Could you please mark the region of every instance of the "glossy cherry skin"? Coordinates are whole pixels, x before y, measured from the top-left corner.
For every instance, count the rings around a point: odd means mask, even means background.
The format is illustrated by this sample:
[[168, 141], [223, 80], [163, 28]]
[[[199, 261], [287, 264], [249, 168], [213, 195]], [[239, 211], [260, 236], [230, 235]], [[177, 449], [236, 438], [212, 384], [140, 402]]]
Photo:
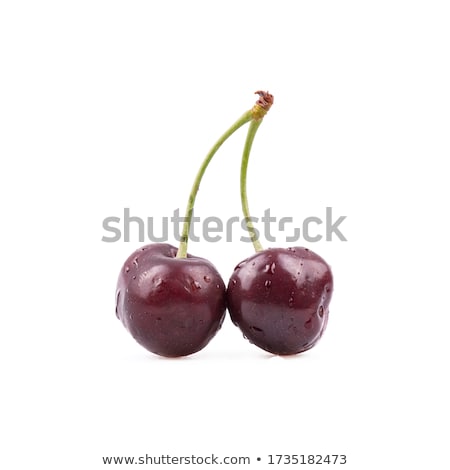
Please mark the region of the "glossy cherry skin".
[[303, 352], [313, 347], [324, 333], [328, 320], [329, 306], [333, 289], [333, 279], [331, 269], [321, 257], [308, 249], [300, 247], [293, 248], [276, 248], [264, 250], [255, 254], [238, 265], [230, 279], [227, 291], [227, 303], [233, 323], [238, 326], [249, 341], [262, 349], [277, 355], [290, 355]]
[[116, 294], [116, 315], [138, 343], [151, 352], [165, 357], [177, 357], [192, 354], [204, 348], [221, 327], [226, 309], [226, 292], [224, 282], [215, 268], [208, 260], [190, 255], [186, 258], [176, 258], [177, 248], [167, 244], [157, 243], [144, 246], [133, 253], [125, 262], [118, 278]]

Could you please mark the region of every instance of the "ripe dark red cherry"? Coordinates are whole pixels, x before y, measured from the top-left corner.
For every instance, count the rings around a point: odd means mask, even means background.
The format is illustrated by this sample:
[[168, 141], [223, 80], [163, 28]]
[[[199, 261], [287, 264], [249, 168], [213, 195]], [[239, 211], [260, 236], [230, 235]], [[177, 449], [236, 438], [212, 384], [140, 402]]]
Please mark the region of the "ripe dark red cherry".
[[303, 352], [313, 347], [321, 337], [327, 325], [329, 306], [333, 290], [333, 280], [330, 267], [321, 257], [306, 248], [297, 247], [293, 248], [277, 248], [260, 251], [238, 265], [230, 279], [227, 291], [227, 303], [233, 323], [240, 328], [244, 335], [250, 342], [267, 351], [279, 355], [289, 355]]
[[145, 246], [134, 252], [125, 262], [118, 278], [116, 294], [116, 315], [138, 343], [148, 350], [159, 355], [169, 357], [185, 356], [196, 352], [205, 347], [221, 327], [224, 318], [226, 306], [226, 295], [224, 282], [214, 266], [205, 259], [189, 255], [185, 258], [176, 258], [178, 249], [168, 244], [159, 243]]

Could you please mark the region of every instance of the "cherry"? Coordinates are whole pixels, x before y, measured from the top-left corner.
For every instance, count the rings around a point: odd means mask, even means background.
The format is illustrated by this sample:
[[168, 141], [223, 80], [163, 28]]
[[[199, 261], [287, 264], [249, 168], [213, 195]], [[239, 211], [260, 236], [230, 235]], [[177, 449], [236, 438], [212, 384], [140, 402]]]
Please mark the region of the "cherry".
[[[285, 355], [301, 353], [313, 347], [324, 333], [328, 321], [329, 305], [333, 290], [333, 279], [330, 267], [320, 256], [306, 248], [299, 247], [291, 248], [275, 248], [264, 250], [259, 240], [249, 212], [247, 193], [247, 171], [250, 152], [255, 135], [262, 121], [263, 118], [252, 120], [249, 127], [241, 163], [241, 201], [247, 229], [254, 246], [256, 254], [237, 265], [230, 279], [227, 290], [227, 303], [233, 323], [238, 326], [249, 341], [259, 347], [274, 354]], [[267, 93], [261, 97], [267, 104], [267, 111], [273, 102], [273, 97]]]
[[261, 119], [266, 112], [262, 92], [256, 92], [261, 96], [253, 108], [245, 113], [223, 134], [204, 159], [196, 176], [189, 196], [179, 249], [167, 244], [151, 244], [143, 247], [131, 254], [122, 267], [117, 283], [116, 296], [116, 315], [138, 343], [151, 352], [164, 356], [175, 357], [188, 355], [199, 351], [207, 345], [221, 327], [226, 309], [226, 288], [221, 276], [213, 265], [205, 259], [192, 256], [187, 253], [187, 246], [195, 199], [204, 173], [212, 158], [223, 143], [238, 129], [246, 123], [255, 119]]
[[260, 251], [239, 264], [230, 278], [227, 291], [227, 300], [231, 318], [234, 324], [238, 326], [249, 341], [259, 347], [274, 354], [285, 355], [300, 353], [312, 348], [321, 337], [327, 325], [329, 306], [333, 289], [333, 280], [331, 270], [325, 261], [314, 252], [302, 247], [288, 248], [276, 248]]
[[119, 275], [116, 297], [116, 314], [137, 342], [153, 353], [170, 357], [184, 356], [197, 352], [206, 346], [222, 325], [226, 308], [224, 282], [214, 266], [206, 259], [189, 255], [185, 258], [177, 258], [177, 249], [169, 244], [149, 244], [134, 252], [126, 261]]

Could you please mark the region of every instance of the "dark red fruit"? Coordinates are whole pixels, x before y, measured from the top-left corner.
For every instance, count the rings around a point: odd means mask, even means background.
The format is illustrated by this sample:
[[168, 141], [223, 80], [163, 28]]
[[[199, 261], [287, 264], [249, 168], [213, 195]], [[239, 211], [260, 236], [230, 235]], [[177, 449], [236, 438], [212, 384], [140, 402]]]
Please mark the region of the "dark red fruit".
[[137, 342], [153, 353], [169, 357], [185, 356], [203, 349], [214, 336], [222, 325], [226, 307], [226, 295], [224, 282], [214, 266], [207, 260], [189, 255], [185, 258], [176, 258], [177, 248], [163, 243], [144, 246], [133, 253], [126, 261], [119, 275], [116, 294], [116, 314]]
[[313, 347], [321, 337], [326, 327], [333, 288], [333, 280], [330, 266], [319, 256], [306, 248], [296, 247], [294, 248], [275, 248], [258, 252], [238, 265], [231, 276], [227, 291], [227, 300], [231, 318], [234, 324], [238, 326], [251, 343], [271, 353], [281, 355], [289, 355], [303, 352]]

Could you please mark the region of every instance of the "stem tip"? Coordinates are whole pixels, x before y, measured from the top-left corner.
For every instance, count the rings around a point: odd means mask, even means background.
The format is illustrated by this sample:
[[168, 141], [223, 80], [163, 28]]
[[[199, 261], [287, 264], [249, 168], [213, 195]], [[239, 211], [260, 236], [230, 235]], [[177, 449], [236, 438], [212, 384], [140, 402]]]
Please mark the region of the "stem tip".
[[269, 110], [273, 104], [274, 98], [267, 90], [267, 92], [259, 90], [254, 93], [260, 95], [256, 103], [252, 109], [253, 119], [258, 120], [262, 119]]

